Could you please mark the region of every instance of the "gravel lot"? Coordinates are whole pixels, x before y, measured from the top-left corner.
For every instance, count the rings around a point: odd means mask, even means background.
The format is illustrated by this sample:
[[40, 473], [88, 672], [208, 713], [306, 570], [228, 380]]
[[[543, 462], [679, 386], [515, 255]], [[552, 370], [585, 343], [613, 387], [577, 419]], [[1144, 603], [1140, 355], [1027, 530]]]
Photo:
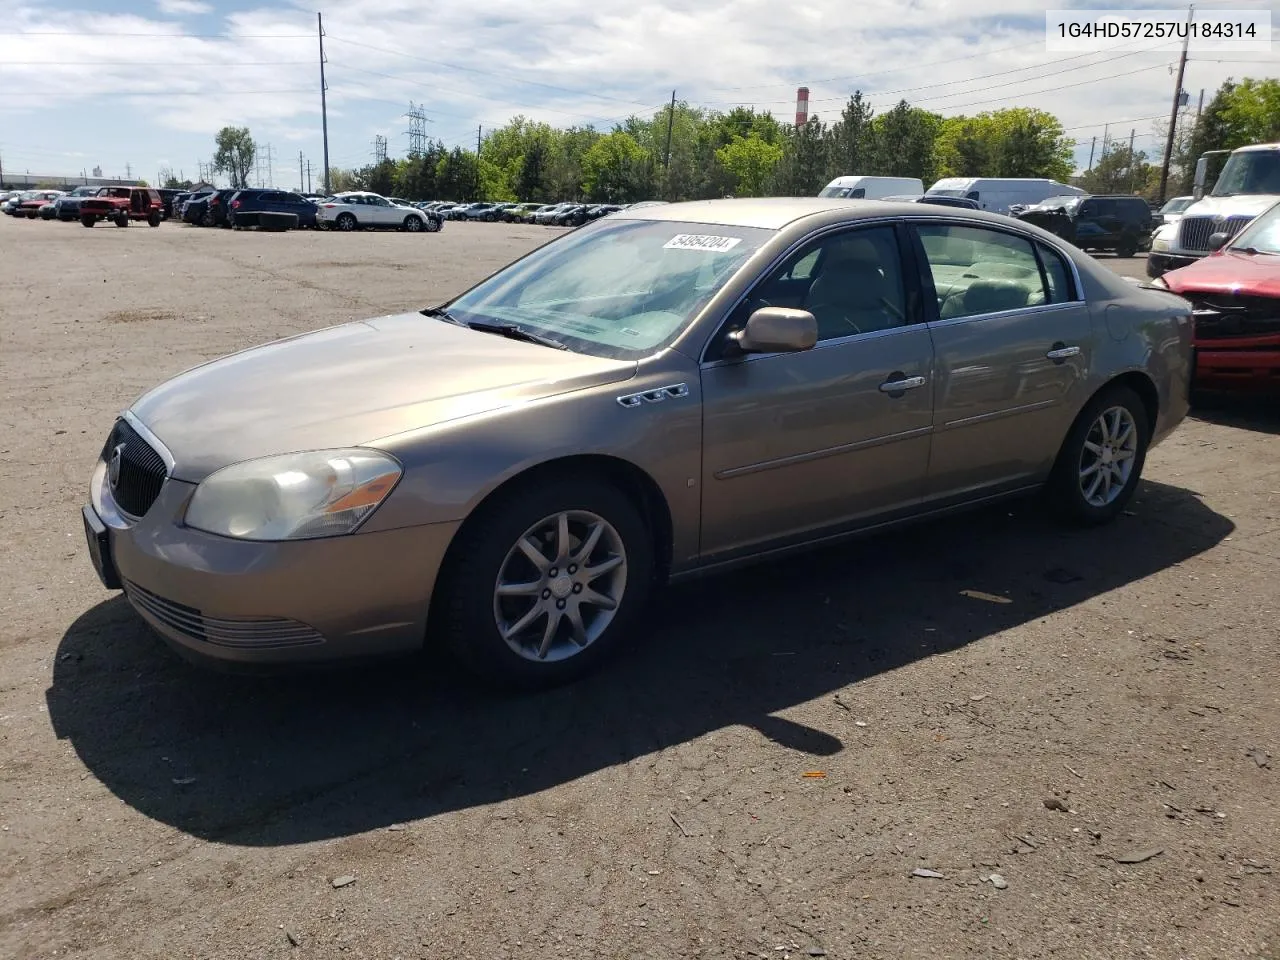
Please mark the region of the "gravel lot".
[[[1025, 505], [1008, 506], [676, 589], [654, 613], [644, 644], [601, 676], [549, 695], [505, 700], [474, 693], [436, 662], [251, 680], [200, 671], [176, 659], [91, 572], [78, 515], [92, 464], [116, 412], [159, 379], [231, 350], [328, 324], [428, 305], [554, 234], [540, 227], [449, 223], [440, 235], [259, 234], [177, 227], [119, 229], [1, 219], [0, 231], [0, 681], [0, 957], [271, 957], [458, 958], [643, 957], [1230, 958], [1280, 955], [1280, 700], [1275, 655], [1280, 615], [1280, 418], [1273, 404], [1219, 403], [1191, 420], [1148, 460], [1147, 479], [1131, 511], [1109, 530], [1063, 533]], [[1137, 277], [1143, 261], [1106, 261]]]

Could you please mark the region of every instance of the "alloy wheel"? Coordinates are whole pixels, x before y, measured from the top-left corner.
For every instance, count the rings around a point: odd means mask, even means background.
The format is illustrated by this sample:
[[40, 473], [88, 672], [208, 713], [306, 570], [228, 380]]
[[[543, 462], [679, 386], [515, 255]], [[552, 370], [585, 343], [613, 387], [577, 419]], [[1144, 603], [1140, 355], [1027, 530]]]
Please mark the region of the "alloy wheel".
[[627, 583], [627, 553], [620, 534], [607, 520], [589, 511], [571, 510], [549, 515], [528, 528], [510, 549], [500, 567], [494, 587], [493, 612], [496, 627], [507, 646], [521, 658], [538, 663], [563, 661], [580, 653], [600, 637], [610, 625], [622, 601]]
[[1125, 488], [1132, 474], [1136, 459], [1138, 443], [1138, 429], [1131, 412], [1123, 406], [1115, 406], [1104, 409], [1094, 422], [1085, 438], [1078, 466], [1079, 488], [1085, 501], [1093, 507], [1106, 507], [1115, 501]]

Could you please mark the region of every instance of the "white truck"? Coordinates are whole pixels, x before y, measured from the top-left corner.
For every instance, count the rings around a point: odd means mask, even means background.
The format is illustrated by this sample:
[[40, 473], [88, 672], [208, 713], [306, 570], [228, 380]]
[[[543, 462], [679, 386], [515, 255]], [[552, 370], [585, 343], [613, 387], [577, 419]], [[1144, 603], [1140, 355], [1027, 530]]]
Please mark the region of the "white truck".
[[[1250, 145], [1230, 151], [1209, 151], [1198, 159], [1195, 174], [1195, 202], [1185, 209], [1177, 222], [1164, 225], [1153, 234], [1150, 254], [1147, 263], [1147, 275], [1152, 278], [1197, 261], [1220, 247], [1244, 229], [1254, 218], [1280, 199], [1280, 143]], [[1204, 188], [1209, 156], [1230, 154], [1211, 192], [1205, 197]]]
[[1013, 206], [1032, 206], [1052, 197], [1087, 196], [1086, 191], [1051, 179], [1033, 178], [940, 178], [924, 195], [965, 198], [976, 202], [980, 209], [996, 213], [1007, 214]]
[[820, 193], [820, 197], [859, 199], [882, 199], [886, 197], [903, 194], [921, 194], [925, 191], [921, 179], [872, 176], [842, 176], [831, 181]]

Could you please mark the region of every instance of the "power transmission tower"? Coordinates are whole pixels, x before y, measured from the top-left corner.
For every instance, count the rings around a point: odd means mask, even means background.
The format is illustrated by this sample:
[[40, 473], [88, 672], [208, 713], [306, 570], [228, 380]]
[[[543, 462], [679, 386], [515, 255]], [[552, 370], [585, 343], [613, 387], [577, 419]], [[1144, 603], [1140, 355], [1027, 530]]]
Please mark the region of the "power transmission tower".
[[272, 145], [268, 143], [265, 150], [266, 170], [266, 181], [265, 186], [269, 188], [274, 187], [272, 163], [273, 159], [273, 150]]
[[375, 162], [379, 164], [384, 163], [387, 159], [387, 138], [381, 135], [376, 135], [374, 143], [374, 152]]
[[429, 121], [421, 105], [415, 105], [411, 100], [409, 112], [405, 115], [410, 121], [410, 128], [407, 133], [409, 140], [409, 156], [415, 158], [425, 155], [427, 137], [425, 124]]
[[132, 180], [131, 165], [130, 165], [127, 161], [126, 166], [126, 179]]

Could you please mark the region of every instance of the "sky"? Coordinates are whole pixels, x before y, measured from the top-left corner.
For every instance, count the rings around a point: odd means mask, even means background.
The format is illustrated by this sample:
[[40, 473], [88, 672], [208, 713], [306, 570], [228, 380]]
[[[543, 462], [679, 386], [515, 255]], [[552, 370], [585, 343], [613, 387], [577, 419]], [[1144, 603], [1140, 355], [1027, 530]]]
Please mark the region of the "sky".
[[[323, 0], [330, 165], [353, 168], [373, 161], [376, 137], [385, 136], [390, 157], [405, 154], [411, 102], [423, 108], [429, 138], [474, 149], [477, 133], [520, 115], [557, 125], [590, 124], [605, 130], [631, 114], [652, 115], [675, 95], [690, 105], [725, 111], [741, 103], [792, 120], [797, 85], [810, 87], [810, 113], [834, 121], [847, 95], [860, 88], [876, 108], [886, 110], [901, 98], [947, 116], [1026, 105], [1053, 112], [1076, 141], [1077, 165], [1086, 166], [1094, 138], [1119, 137], [1159, 160], [1172, 100], [1178, 49], [1047, 51], [1044, 3], [1009, 0], [689, 0]], [[225, 124], [248, 126], [264, 152], [262, 175], [279, 187], [301, 187], [300, 167], [310, 160], [313, 186], [319, 188], [323, 151], [316, 7], [309, 3], [262, 4], [253, 0], [0, 0], [0, 159], [8, 179], [20, 171], [71, 176], [100, 165], [104, 175], [154, 178], [166, 168], [193, 180], [212, 156], [214, 133]], [[1194, 112], [1202, 88], [1207, 100], [1226, 78], [1280, 76], [1280, 54], [1273, 50], [1192, 49], [1183, 84]], [[1196, 10], [1269, 10], [1259, 0], [1209, 0]], [[1130, 0], [1125, 9], [1170, 6]]]

